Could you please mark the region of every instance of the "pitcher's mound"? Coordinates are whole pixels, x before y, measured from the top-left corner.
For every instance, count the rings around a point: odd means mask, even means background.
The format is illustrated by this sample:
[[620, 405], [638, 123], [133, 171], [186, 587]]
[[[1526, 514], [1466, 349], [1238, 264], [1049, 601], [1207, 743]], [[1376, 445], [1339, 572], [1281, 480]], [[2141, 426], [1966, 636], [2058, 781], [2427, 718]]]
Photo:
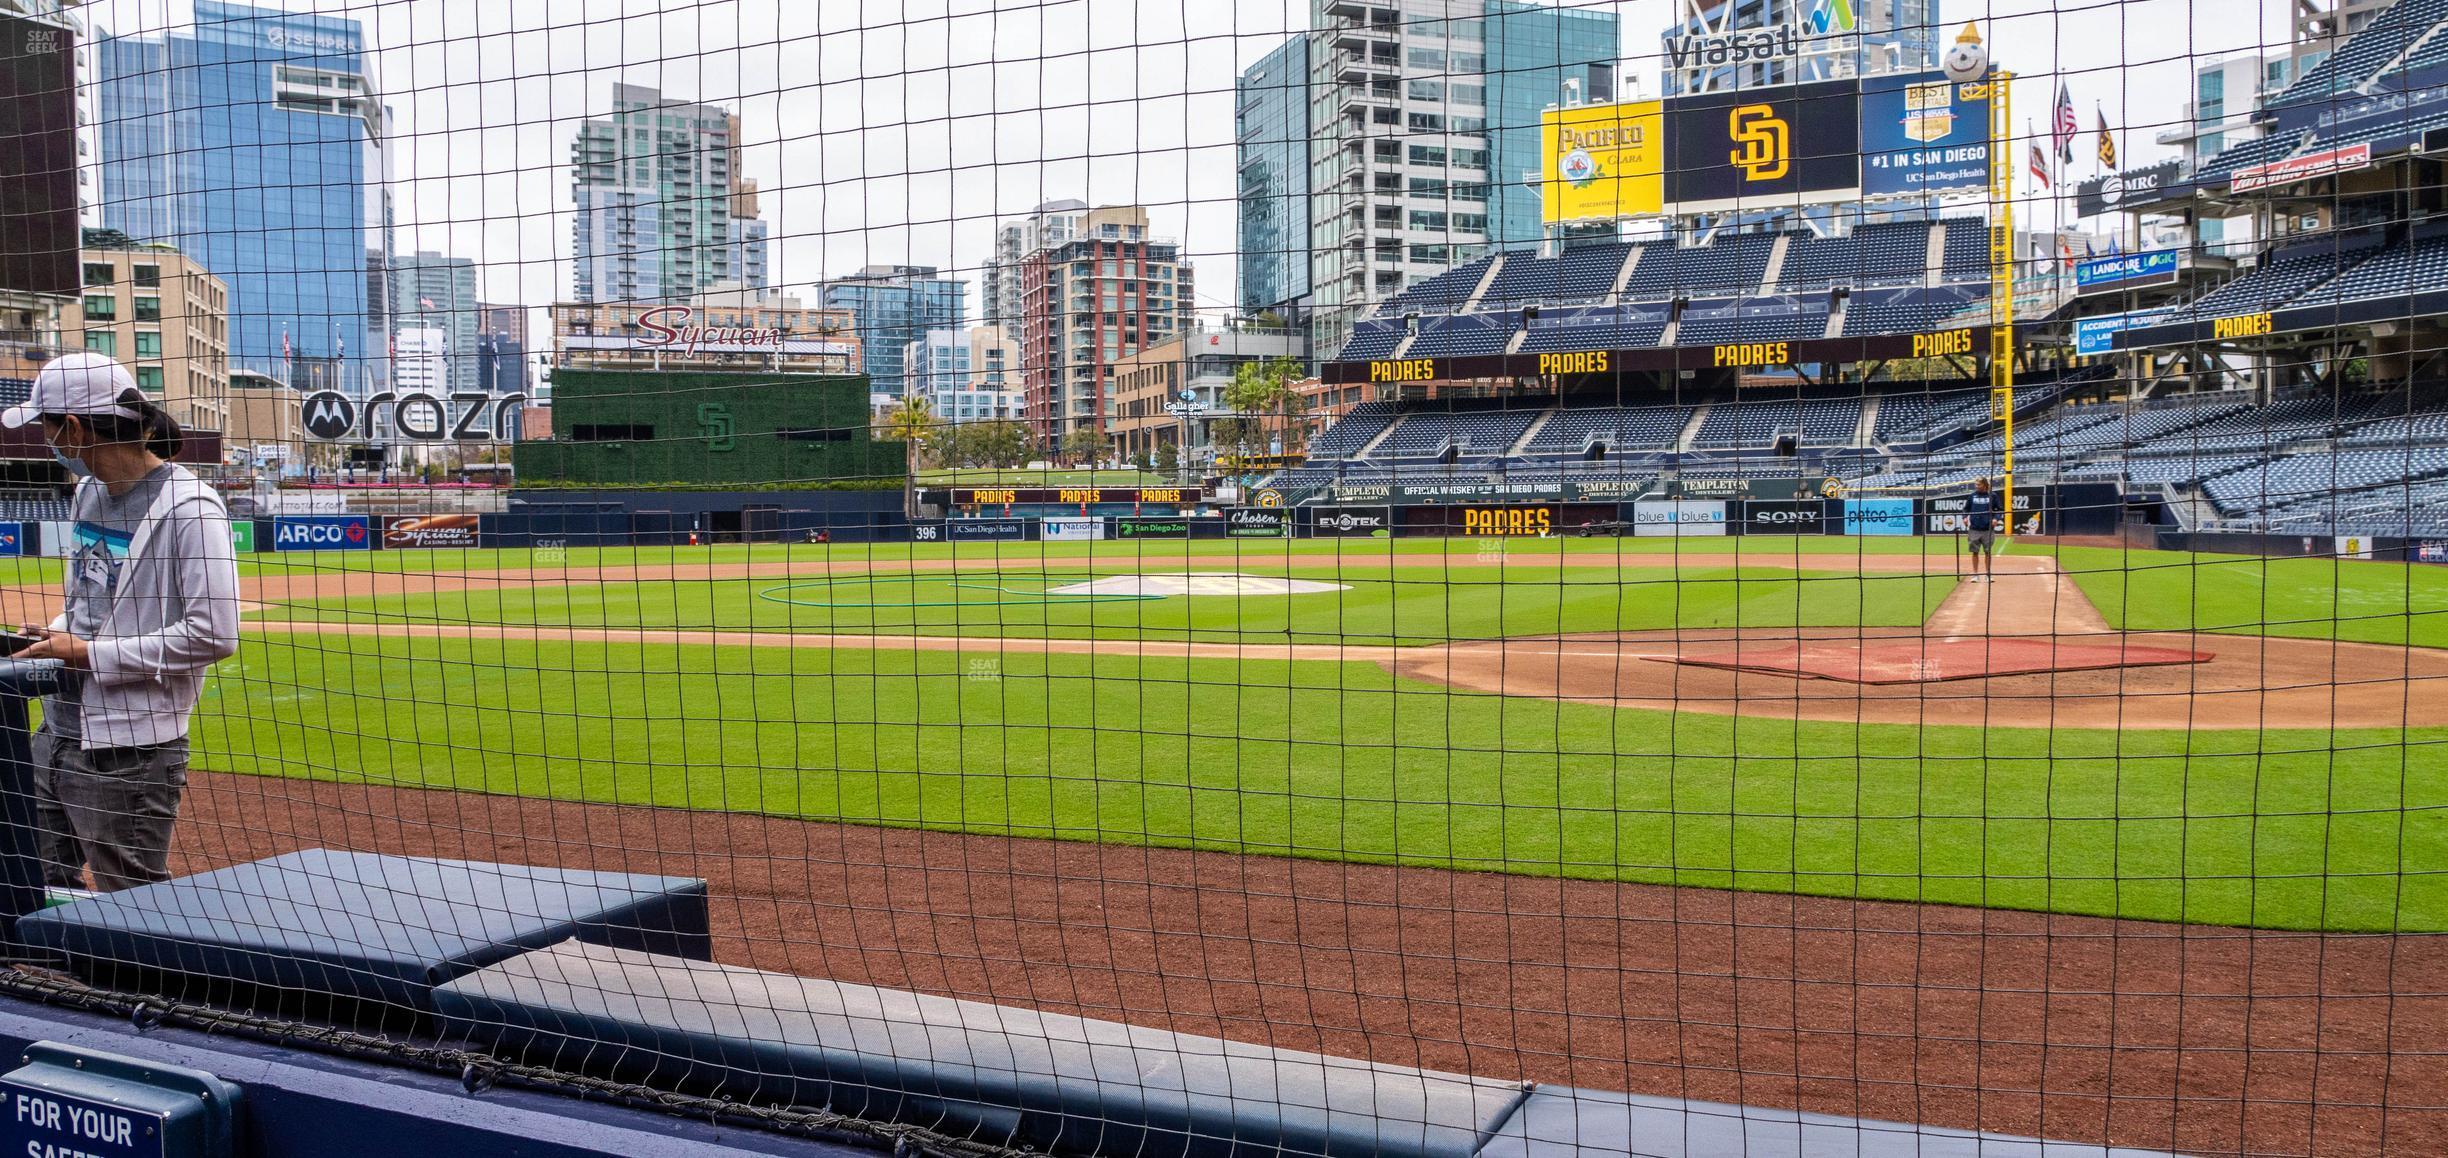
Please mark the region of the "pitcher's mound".
[[1680, 664], [1875, 685], [1921, 683], [2035, 673], [2204, 663], [2214, 658], [2214, 653], [2110, 641], [2098, 645], [2005, 637], [1977, 637], [1960, 639], [1752, 640], [1682, 649], [1671, 658]]
[[1318, 593], [1347, 589], [1347, 584], [1232, 573], [1156, 573], [1110, 576], [1049, 589], [1051, 595], [1190, 596], [1277, 596]]

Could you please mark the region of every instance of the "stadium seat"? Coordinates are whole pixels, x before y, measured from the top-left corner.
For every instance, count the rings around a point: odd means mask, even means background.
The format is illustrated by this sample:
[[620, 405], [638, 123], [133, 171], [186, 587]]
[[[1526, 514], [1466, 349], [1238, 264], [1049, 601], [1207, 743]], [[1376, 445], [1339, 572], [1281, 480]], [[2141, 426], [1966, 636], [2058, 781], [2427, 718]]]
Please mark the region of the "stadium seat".
[[820, 1106], [858, 1117], [920, 1125], [994, 1145], [1027, 1145], [1041, 1152], [1121, 1154], [1166, 1158], [1265, 1152], [1349, 1158], [1469, 1158], [1527, 1094], [1523, 1084], [1357, 1061], [1102, 1021], [566, 941], [505, 960], [440, 986], [434, 997], [450, 1036], [619, 1081], [639, 1081], [750, 1102]]
[[27, 915], [16, 926], [21, 941], [64, 955], [77, 973], [100, 984], [377, 1026], [411, 1027], [432, 1010], [432, 987], [525, 950], [572, 938], [700, 959], [711, 954], [704, 880], [313, 849], [98, 896]]

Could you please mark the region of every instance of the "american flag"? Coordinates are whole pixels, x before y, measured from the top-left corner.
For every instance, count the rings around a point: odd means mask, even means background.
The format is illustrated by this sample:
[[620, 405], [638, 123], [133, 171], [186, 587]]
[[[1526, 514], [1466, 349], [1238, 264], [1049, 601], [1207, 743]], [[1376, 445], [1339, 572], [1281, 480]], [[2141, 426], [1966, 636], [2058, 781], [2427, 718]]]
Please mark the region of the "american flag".
[[287, 359], [293, 356], [293, 350], [289, 333], [284, 329], [282, 337], [282, 346], [283, 358]]
[[2062, 80], [2057, 101], [2053, 135], [2058, 152], [2063, 161], [2070, 164], [2073, 159], [2073, 142], [2078, 132], [2078, 119], [2068, 88]]

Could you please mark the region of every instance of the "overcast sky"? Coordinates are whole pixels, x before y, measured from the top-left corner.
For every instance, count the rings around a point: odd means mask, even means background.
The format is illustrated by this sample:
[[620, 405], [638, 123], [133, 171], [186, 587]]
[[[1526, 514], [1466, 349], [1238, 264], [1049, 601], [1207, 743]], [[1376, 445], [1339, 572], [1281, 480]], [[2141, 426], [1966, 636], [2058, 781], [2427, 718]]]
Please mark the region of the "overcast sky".
[[[375, 72], [393, 111], [398, 245], [476, 258], [482, 298], [542, 305], [569, 292], [568, 149], [579, 121], [606, 110], [616, 81], [659, 87], [669, 95], [736, 107], [747, 147], [743, 171], [764, 185], [774, 283], [788, 289], [876, 262], [946, 266], [974, 283], [997, 218], [1055, 198], [1148, 205], [1158, 233], [1181, 239], [1196, 265], [1201, 308], [1220, 313], [1235, 295], [1233, 78], [1309, 19], [1305, 0], [289, 0], [266, 5], [358, 19], [379, 51]], [[2091, 175], [2094, 103], [2120, 131], [2126, 164], [2171, 152], [2151, 143], [2154, 128], [2182, 121], [2193, 61], [2242, 50], [2279, 51], [2292, 35], [2286, 0], [1941, 0], [1947, 40], [1966, 19], [1979, 19], [2000, 62], [2018, 72], [2015, 119], [2044, 131], [2059, 78], [2071, 87], [2085, 131], [2073, 174]], [[1559, 0], [1557, 5], [1619, 14], [1628, 71], [1646, 95], [1657, 93], [1658, 35], [1674, 11], [1668, 0]], [[89, 24], [124, 36], [191, 21], [191, 0], [98, 0], [82, 9]]]

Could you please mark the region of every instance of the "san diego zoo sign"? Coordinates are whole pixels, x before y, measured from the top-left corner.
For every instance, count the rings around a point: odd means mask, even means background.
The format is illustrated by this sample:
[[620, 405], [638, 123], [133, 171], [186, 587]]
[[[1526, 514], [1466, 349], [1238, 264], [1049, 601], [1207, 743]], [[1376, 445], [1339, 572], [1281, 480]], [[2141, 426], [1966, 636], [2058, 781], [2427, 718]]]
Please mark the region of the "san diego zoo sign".
[[[480, 391], [452, 393], [446, 396], [420, 391], [374, 393], [361, 403], [333, 390], [311, 392], [301, 402], [302, 423], [310, 437], [323, 441], [371, 441], [385, 436], [413, 442], [511, 442], [517, 431], [519, 409], [527, 397], [523, 392], [497, 396]], [[388, 432], [381, 428], [386, 417], [390, 420]]]

